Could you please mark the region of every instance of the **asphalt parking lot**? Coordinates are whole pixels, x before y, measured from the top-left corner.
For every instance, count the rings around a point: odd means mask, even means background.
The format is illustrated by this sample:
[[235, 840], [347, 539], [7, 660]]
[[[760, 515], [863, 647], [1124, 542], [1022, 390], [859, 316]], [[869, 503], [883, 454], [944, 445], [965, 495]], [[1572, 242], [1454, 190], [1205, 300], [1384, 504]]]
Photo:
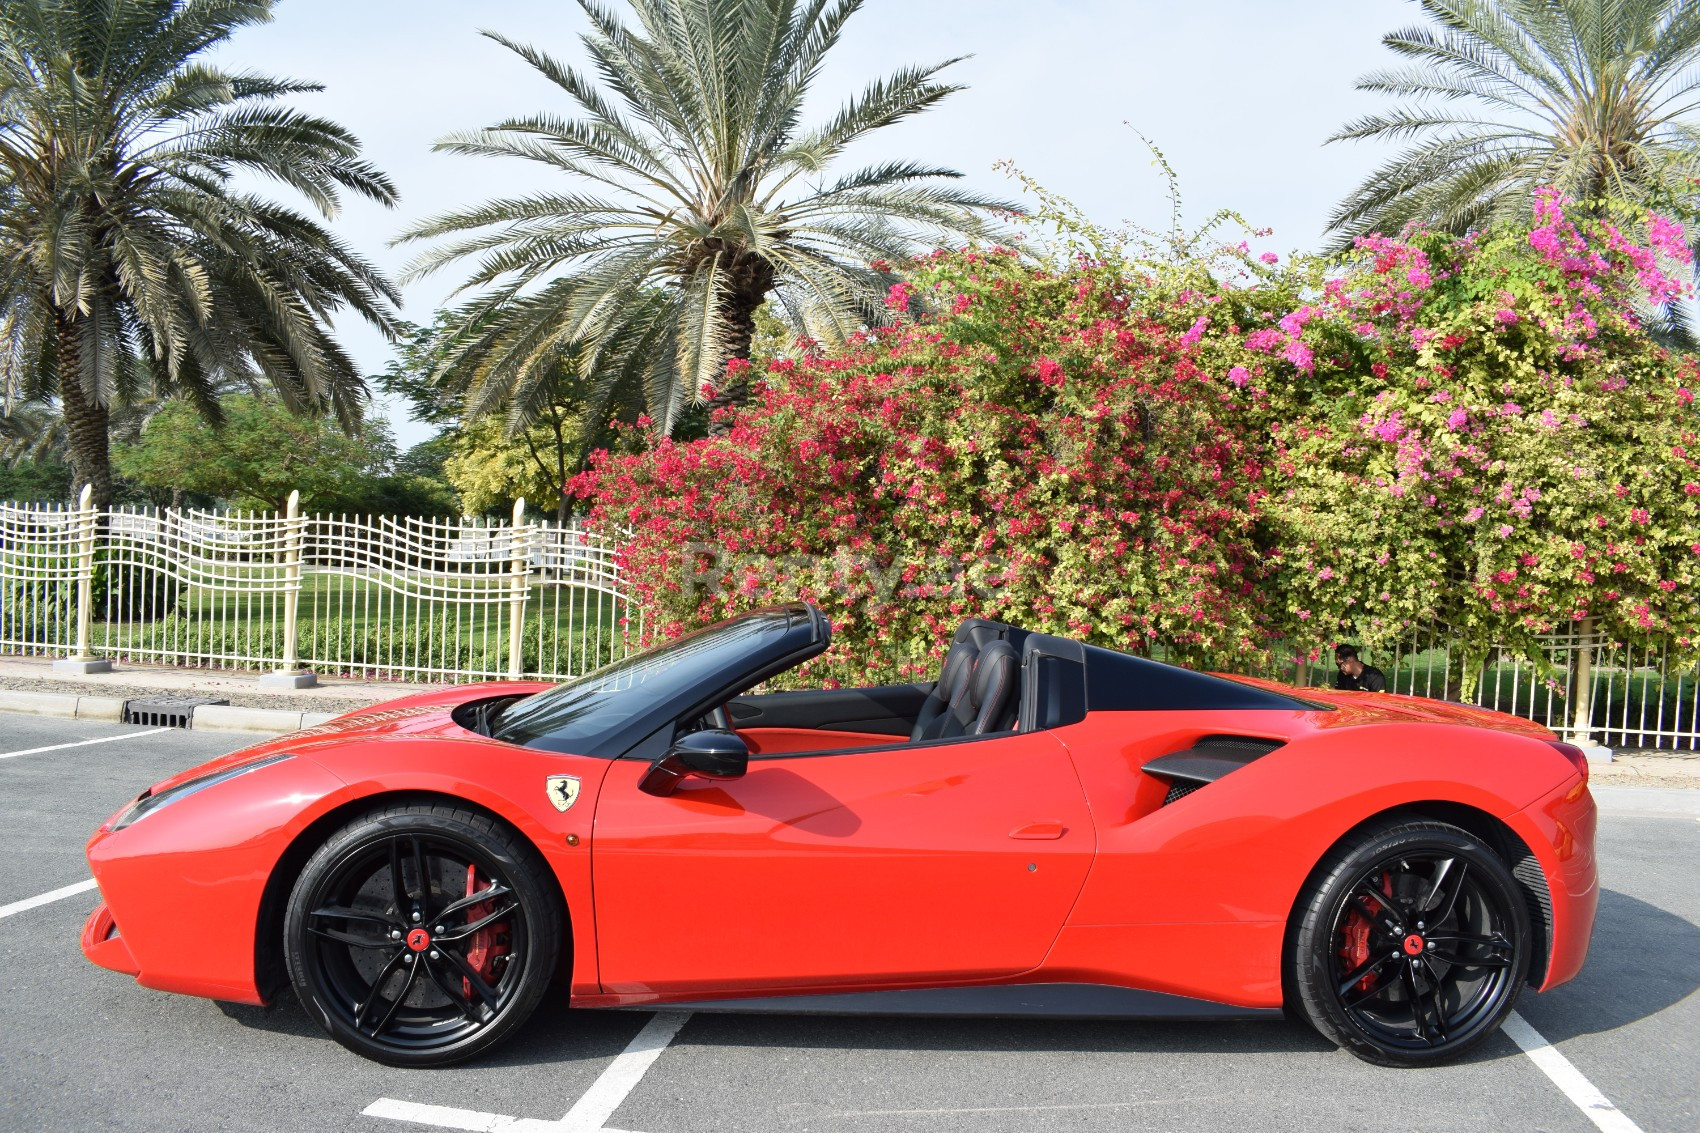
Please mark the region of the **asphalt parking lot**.
[[264, 1010], [159, 994], [84, 961], [77, 934], [96, 897], [87, 889], [35, 905], [28, 901], [87, 880], [81, 844], [97, 824], [150, 782], [243, 744], [241, 737], [0, 714], [0, 1130], [347, 1130], [376, 1133], [445, 1128], [486, 1130], [791, 1131], [1244, 1130], [1615, 1130], [1700, 1130], [1700, 791], [1602, 789], [1603, 894], [1592, 954], [1579, 979], [1545, 996], [1525, 995], [1518, 1013], [1555, 1051], [1531, 1056], [1502, 1034], [1461, 1064], [1422, 1072], [1376, 1069], [1334, 1049], [1299, 1024], [1122, 1024], [541, 1012], [514, 1042], [473, 1065], [438, 1071], [400, 1071], [364, 1061], [324, 1037], [291, 999]]

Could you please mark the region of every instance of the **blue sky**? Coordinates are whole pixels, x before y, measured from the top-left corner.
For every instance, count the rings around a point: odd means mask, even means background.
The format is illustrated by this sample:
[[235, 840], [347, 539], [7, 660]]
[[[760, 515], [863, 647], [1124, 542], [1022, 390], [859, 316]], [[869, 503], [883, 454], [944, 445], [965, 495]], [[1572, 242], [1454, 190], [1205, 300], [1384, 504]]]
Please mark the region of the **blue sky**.
[[[1330, 208], [1386, 155], [1366, 144], [1321, 144], [1341, 124], [1383, 101], [1352, 90], [1357, 75], [1393, 61], [1378, 41], [1384, 33], [1422, 21], [1412, 0], [1066, 0], [1046, 4], [1007, 0], [871, 0], [849, 26], [810, 103], [823, 118], [865, 83], [901, 65], [972, 55], [946, 74], [969, 87], [930, 113], [880, 132], [852, 161], [905, 157], [952, 165], [985, 191], [1014, 196], [1017, 187], [991, 167], [1006, 158], [1104, 224], [1163, 225], [1167, 217], [1166, 184], [1130, 125], [1161, 146], [1180, 175], [1187, 216], [1198, 221], [1225, 207], [1275, 231], [1267, 244], [1279, 251], [1317, 247]], [[405, 222], [489, 197], [548, 184], [524, 165], [433, 154], [430, 145], [445, 133], [544, 109], [569, 114], [566, 99], [512, 54], [477, 33], [487, 27], [583, 66], [580, 10], [572, 0], [280, 0], [275, 23], [245, 32], [221, 51], [220, 62], [324, 83], [325, 93], [302, 97], [298, 105], [342, 122], [365, 142], [369, 157], [396, 180], [403, 199], [395, 211], [353, 201], [335, 223], [339, 234], [388, 269], [399, 272], [410, 252], [386, 246]], [[405, 316], [424, 323], [457, 281], [449, 274], [407, 286]], [[381, 337], [353, 322], [341, 326], [345, 342], [368, 372], [382, 368], [390, 353]], [[403, 446], [425, 438], [429, 431], [391, 411]]]

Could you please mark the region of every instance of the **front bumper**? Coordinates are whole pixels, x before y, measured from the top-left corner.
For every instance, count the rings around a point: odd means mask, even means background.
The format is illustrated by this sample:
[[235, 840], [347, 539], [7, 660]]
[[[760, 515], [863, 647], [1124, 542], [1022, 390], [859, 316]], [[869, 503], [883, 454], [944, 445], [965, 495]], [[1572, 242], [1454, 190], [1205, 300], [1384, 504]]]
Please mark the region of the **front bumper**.
[[139, 976], [140, 968], [118, 930], [109, 908], [103, 901], [95, 908], [86, 921], [81, 935], [81, 945], [84, 956], [97, 965], [132, 976]]
[[1511, 824], [1535, 855], [1547, 885], [1551, 911], [1548, 965], [1537, 990], [1547, 991], [1576, 977], [1586, 959], [1599, 898], [1599, 884], [1595, 842], [1598, 810], [1585, 782], [1579, 775], [1514, 815]]

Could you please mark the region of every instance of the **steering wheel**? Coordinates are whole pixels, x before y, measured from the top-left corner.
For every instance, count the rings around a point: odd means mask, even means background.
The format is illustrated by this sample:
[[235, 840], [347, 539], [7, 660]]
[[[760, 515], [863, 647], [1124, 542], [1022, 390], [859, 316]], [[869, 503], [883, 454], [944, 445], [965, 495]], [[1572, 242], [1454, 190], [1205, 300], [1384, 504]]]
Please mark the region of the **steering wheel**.
[[704, 718], [713, 730], [730, 731], [735, 730], [730, 712], [725, 704], [720, 704], [706, 713]]

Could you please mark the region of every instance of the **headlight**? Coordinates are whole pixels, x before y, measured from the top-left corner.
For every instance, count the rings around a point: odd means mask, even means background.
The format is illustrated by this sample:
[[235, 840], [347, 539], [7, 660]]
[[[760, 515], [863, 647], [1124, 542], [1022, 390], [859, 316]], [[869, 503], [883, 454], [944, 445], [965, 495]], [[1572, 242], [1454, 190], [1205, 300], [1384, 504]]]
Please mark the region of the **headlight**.
[[117, 831], [172, 803], [198, 792], [255, 770], [292, 758], [291, 754], [285, 753], [267, 757], [195, 778], [176, 785], [161, 792], [143, 794], [112, 823], [111, 830]]

